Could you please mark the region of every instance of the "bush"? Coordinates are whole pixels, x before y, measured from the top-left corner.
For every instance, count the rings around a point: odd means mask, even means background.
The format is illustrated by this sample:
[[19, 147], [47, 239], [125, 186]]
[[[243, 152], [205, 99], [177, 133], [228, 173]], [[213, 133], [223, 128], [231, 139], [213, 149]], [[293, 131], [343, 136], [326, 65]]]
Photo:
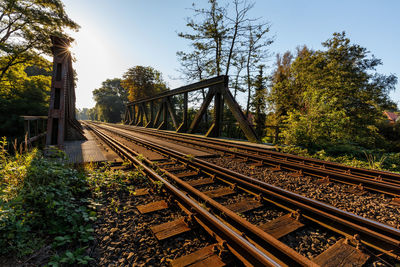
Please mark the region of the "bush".
[[306, 148], [290, 145], [292, 146], [278, 146], [279, 151], [286, 153], [298, 155], [306, 157], [315, 158], [327, 161], [336, 162], [349, 166], [372, 169], [382, 170], [394, 172], [400, 172], [400, 153], [385, 153], [384, 150], [368, 150], [358, 146], [347, 144], [340, 145], [330, 146], [325, 149], [317, 151], [310, 151]]
[[[91, 259], [83, 255], [88, 242], [93, 239], [91, 222], [95, 220], [96, 213], [88, 207], [93, 201], [88, 197], [89, 189], [85, 174], [67, 166], [63, 158], [44, 158], [41, 152], [36, 149], [21, 155], [9, 156], [5, 149], [7, 142], [3, 139], [0, 143], [0, 255], [14, 255], [22, 257], [30, 254], [44, 245], [51, 244], [55, 251], [55, 256], [61, 262], [76, 263], [86, 263]], [[64, 256], [58, 256], [56, 251], [66, 251]], [[75, 255], [72, 262], [66, 253]], [[73, 248], [73, 252], [68, 250]]]

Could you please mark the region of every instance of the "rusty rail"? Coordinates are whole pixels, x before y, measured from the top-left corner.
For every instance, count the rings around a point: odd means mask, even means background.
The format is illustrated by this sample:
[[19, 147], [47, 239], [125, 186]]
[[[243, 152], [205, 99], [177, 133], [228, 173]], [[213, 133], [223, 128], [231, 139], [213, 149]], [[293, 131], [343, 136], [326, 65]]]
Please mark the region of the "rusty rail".
[[400, 174], [382, 171], [365, 169], [346, 166], [331, 162], [308, 158], [264, 149], [249, 145], [233, 143], [228, 141], [209, 138], [205, 139], [204, 137], [162, 131], [158, 131], [136, 127], [117, 125], [112, 126], [136, 131], [154, 136], [165, 138], [194, 146], [197, 146], [215, 150], [228, 155], [233, 155], [239, 158], [243, 158], [264, 164], [273, 166], [285, 170], [298, 172], [299, 174], [315, 176], [324, 179], [328, 179], [346, 184], [361, 185], [366, 189], [395, 196], [400, 198]]
[[189, 159], [183, 154], [170, 148], [166, 148], [129, 134], [113, 129], [109, 126], [96, 126], [151, 149], [156, 150], [183, 163], [213, 174], [219, 179], [223, 181], [228, 181], [236, 184], [241, 188], [255, 195], [261, 194], [265, 200], [287, 210], [292, 212], [300, 209], [303, 217], [337, 233], [350, 238], [358, 234], [362, 243], [372, 248], [398, 259], [400, 259], [400, 230], [394, 228], [389, 226], [339, 209], [332, 206], [300, 195], [269, 184], [235, 172], [230, 170], [196, 158]]
[[[216, 233], [227, 241], [229, 248], [233, 250], [234, 254], [238, 254], [249, 263], [255, 266], [281, 266], [281, 265], [243, 237], [230, 228], [209, 212], [203, 208], [197, 203], [186, 195], [185, 193], [178, 189], [169, 182], [163, 178], [147, 165], [151, 165], [153, 163], [145, 159], [146, 164], [137, 159], [138, 153], [129, 148], [121, 143], [114, 140], [103, 133], [88, 125], [89, 128], [93, 131], [105, 142], [112, 147], [122, 156], [131, 162], [141, 171], [147, 176], [157, 181], [162, 182], [165, 188], [190, 210], [193, 211], [193, 215], [198, 220], [212, 229]], [[299, 264], [305, 266], [308, 264]], [[305, 262], [309, 262], [306, 258]], [[301, 258], [305, 258], [299, 255]]]

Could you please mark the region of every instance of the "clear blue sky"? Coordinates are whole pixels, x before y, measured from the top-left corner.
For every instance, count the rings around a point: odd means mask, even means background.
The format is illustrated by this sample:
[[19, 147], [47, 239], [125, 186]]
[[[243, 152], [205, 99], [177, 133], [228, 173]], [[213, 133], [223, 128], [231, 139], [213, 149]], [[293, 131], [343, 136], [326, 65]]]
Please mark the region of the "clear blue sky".
[[[76, 40], [72, 49], [77, 60], [74, 64], [79, 79], [76, 90], [78, 108], [94, 106], [91, 91], [100, 87], [101, 82], [109, 78], [121, 77], [128, 68], [138, 65], [151, 66], [162, 72], [165, 79], [173, 89], [184, 84], [178, 78], [180, 74], [176, 71], [179, 67], [175, 52], [188, 49], [188, 43], [177, 36], [177, 32], [186, 31], [185, 18], [193, 14], [190, 9], [192, 1], [203, 5], [207, 1], [169, 0], [63, 0], [68, 15], [81, 26], [80, 32], [72, 34]], [[257, 0], [251, 14], [255, 17], [262, 17], [271, 23], [271, 35], [275, 35], [275, 42], [270, 47], [270, 53], [282, 53], [288, 50], [294, 51], [297, 46], [304, 44], [313, 49], [322, 49], [321, 43], [332, 36], [333, 32], [345, 31], [352, 42], [367, 48], [374, 55], [384, 61], [378, 72], [385, 74], [395, 73], [399, 77], [400, 52], [398, 48], [400, 43], [400, 0], [337, 0], [333, 1], [323, 0]], [[395, 92], [391, 93], [391, 98], [400, 104], [400, 84]], [[271, 57], [269, 64], [271, 67], [275, 57]]]

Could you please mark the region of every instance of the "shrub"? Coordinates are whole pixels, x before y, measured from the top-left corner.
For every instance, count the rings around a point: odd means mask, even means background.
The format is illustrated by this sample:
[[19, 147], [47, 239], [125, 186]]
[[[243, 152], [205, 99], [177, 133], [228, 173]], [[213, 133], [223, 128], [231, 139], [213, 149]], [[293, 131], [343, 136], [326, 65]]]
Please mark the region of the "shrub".
[[[44, 245], [51, 244], [55, 250], [75, 249], [74, 253], [76, 262], [83, 263], [89, 259], [83, 255], [87, 243], [93, 239], [91, 222], [95, 220], [96, 213], [88, 207], [92, 200], [87, 198], [89, 187], [84, 173], [68, 167], [62, 158], [44, 158], [41, 152], [36, 149], [21, 155], [9, 156], [5, 150], [6, 142], [3, 138], [0, 145], [0, 255], [12, 254], [19, 258], [30, 254]], [[76, 252], [81, 251], [81, 258]]]

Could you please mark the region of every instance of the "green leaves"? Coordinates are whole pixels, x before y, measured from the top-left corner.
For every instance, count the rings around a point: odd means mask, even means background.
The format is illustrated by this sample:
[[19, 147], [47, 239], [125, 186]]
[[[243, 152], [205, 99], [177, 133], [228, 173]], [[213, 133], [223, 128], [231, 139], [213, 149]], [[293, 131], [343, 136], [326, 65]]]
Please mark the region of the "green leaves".
[[337, 144], [353, 144], [371, 148], [382, 146], [381, 137], [377, 127], [384, 109], [397, 107], [389, 98], [388, 93], [393, 90], [397, 80], [393, 75], [385, 76], [375, 72], [376, 66], [380, 65], [381, 61], [373, 57], [369, 58], [367, 49], [356, 44], [352, 44], [344, 33], [334, 33], [332, 38], [323, 43], [326, 50], [313, 51], [305, 47], [298, 49], [296, 58], [292, 60], [292, 54], [286, 53], [282, 58], [278, 57], [276, 70], [273, 76], [273, 83], [269, 99], [272, 104], [278, 123], [283, 121], [285, 128], [282, 134], [286, 144], [293, 144], [315, 149], [323, 148]]
[[66, 15], [64, 7], [60, 0], [48, 1], [22, 0], [3, 0], [0, 4], [0, 14], [4, 14], [0, 21], [0, 57], [6, 59], [0, 66], [0, 79], [1, 81], [9, 68], [19, 64], [40, 60], [40, 54], [44, 53], [51, 56], [50, 45], [51, 47], [50, 35], [56, 34], [68, 38], [68, 35], [63, 32], [65, 28], [76, 30], [80, 27]]
[[163, 80], [161, 72], [151, 67], [140, 66], [136, 66], [129, 69], [124, 73], [123, 78], [122, 85], [129, 93], [128, 97], [130, 101], [133, 101], [149, 97], [162, 92], [168, 90], [167, 86], [164, 80]]
[[[91, 223], [96, 220], [96, 212], [88, 206], [95, 207], [92, 200], [87, 198], [89, 187], [85, 175], [66, 166], [62, 160], [43, 158], [39, 151], [35, 150], [15, 158], [7, 156], [7, 163], [0, 171], [0, 254], [14, 253], [19, 257], [32, 253], [43, 245], [46, 238], [51, 237], [53, 247], [57, 247], [58, 251], [79, 247], [73, 251], [68, 251], [62, 256], [54, 256], [50, 265], [56, 266], [61, 263], [70, 263], [74, 264], [87, 262], [91, 259], [85, 256], [85, 245], [93, 239], [93, 228]], [[21, 172], [16, 172], [19, 168]]]

